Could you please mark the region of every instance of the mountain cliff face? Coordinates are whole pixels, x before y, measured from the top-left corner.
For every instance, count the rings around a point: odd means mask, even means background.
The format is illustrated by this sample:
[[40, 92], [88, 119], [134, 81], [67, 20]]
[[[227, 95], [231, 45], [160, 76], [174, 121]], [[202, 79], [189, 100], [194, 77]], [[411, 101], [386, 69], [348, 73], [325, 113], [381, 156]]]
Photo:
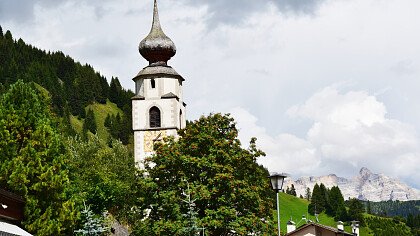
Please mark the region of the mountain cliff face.
[[323, 183], [328, 188], [335, 186], [339, 187], [345, 199], [352, 198], [357, 198], [361, 200], [368, 200], [378, 202], [378, 201], [397, 200], [403, 201], [414, 200], [420, 200], [420, 191], [416, 189], [412, 188], [396, 179], [387, 176], [383, 174], [378, 174], [372, 173], [368, 168], [362, 168], [357, 176], [350, 179], [339, 177], [334, 174], [326, 175], [328, 176], [310, 177], [302, 177], [294, 181], [290, 178], [285, 179], [285, 186], [290, 186], [294, 184], [298, 196], [300, 195], [305, 196], [305, 191], [308, 186], [312, 190], [315, 184]]

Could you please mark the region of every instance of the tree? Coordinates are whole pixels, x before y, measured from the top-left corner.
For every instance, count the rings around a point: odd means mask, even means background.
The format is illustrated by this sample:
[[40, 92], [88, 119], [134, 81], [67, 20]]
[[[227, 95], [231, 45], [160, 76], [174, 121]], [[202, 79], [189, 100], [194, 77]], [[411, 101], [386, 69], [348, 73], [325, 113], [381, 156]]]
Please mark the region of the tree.
[[[325, 192], [323, 192], [320, 186], [321, 185], [315, 184], [314, 188], [313, 189], [311, 200], [311, 202], [308, 206], [308, 212], [313, 215], [316, 214], [318, 214], [324, 211], [325, 209]], [[324, 185], [322, 184], [321, 184], [322, 186]]]
[[4, 37], [3, 36], [3, 30], [0, 24], [0, 38]]
[[[84, 142], [78, 138], [69, 138], [66, 143], [68, 151], [68, 164], [70, 172], [69, 176], [72, 182], [72, 187], [71, 192], [80, 196], [94, 214], [99, 215], [106, 211], [108, 211], [116, 217], [125, 220], [130, 216], [131, 208], [137, 205], [137, 198], [135, 186], [138, 177], [142, 179], [142, 175], [136, 175], [136, 169], [133, 157], [127, 148], [118, 141], [113, 140], [110, 147], [105, 144], [96, 135]], [[143, 189], [138, 190], [143, 192]]]
[[311, 191], [309, 187], [307, 187], [305, 193], [305, 199], [309, 201], [310, 199], [311, 201], [311, 195], [312, 197], [311, 192]]
[[96, 134], [97, 130], [97, 129], [94, 112], [93, 111], [92, 109], [88, 109], [87, 114], [86, 112], [86, 117], [83, 126], [83, 131], [84, 133], [88, 131], [93, 132], [91, 133]]
[[294, 184], [292, 184], [291, 187], [290, 191], [290, 195], [296, 196], [297, 195], [296, 190]]
[[271, 232], [272, 228], [268, 229], [266, 220], [271, 219], [273, 204], [275, 200], [267, 179], [268, 173], [266, 169], [256, 163], [256, 158], [266, 155], [256, 147], [256, 139], [252, 138], [248, 149], [242, 148], [234, 120], [228, 115], [212, 114], [188, 124], [186, 128], [179, 131], [179, 136], [177, 140], [171, 137], [165, 139], [165, 143], [155, 143], [156, 153], [146, 160], [145, 165], [150, 182], [147, 203], [150, 207], [150, 214], [147, 220], [138, 223], [134, 232], [139, 235], [146, 235], [145, 233], [157, 235], [183, 235], [183, 228], [188, 227], [189, 223], [182, 215], [188, 213], [188, 208], [182, 203], [182, 191], [187, 188], [186, 183], [188, 183], [192, 196], [195, 200], [195, 208], [197, 212], [197, 224], [206, 228], [207, 235], [234, 235], [263, 234], [267, 232]]
[[337, 214], [338, 209], [344, 207], [344, 198], [338, 186], [333, 186], [330, 190], [328, 196], [329, 201], [329, 205], [327, 214], [328, 214], [335, 217]]
[[351, 220], [356, 220], [360, 222], [360, 225], [364, 225], [364, 220], [363, 213], [365, 212], [365, 208], [362, 202], [354, 197], [347, 202], [348, 212], [348, 216], [350, 219]]
[[109, 231], [109, 229], [106, 225], [104, 217], [101, 217], [95, 216], [89, 206], [85, 206], [85, 209], [81, 212], [84, 219], [83, 227], [80, 229], [74, 231], [75, 234], [76, 232], [76, 235], [99, 236], [108, 231]]
[[49, 109], [49, 104], [45, 97], [41, 96], [28, 84], [18, 81], [0, 98], [0, 187], [21, 195], [26, 200], [25, 211], [25, 219], [22, 224], [28, 231], [38, 235], [62, 235], [70, 232], [77, 219], [77, 213], [74, 200], [69, 198], [66, 193], [69, 188], [68, 172], [65, 167], [65, 147], [58, 132], [54, 129], [55, 125]]

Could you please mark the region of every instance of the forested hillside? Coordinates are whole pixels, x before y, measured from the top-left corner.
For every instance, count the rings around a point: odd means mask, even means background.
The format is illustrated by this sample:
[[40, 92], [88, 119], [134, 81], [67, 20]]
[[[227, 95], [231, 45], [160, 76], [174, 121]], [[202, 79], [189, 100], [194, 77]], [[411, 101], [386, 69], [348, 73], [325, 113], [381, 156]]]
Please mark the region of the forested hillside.
[[14, 40], [12, 34], [9, 30], [4, 33], [0, 25], [0, 92], [5, 91], [12, 84], [19, 80], [26, 82], [33, 82], [40, 85], [48, 91], [51, 97], [53, 111], [59, 116], [65, 117], [65, 122], [70, 123], [70, 115], [77, 117], [80, 119], [85, 118], [87, 111], [86, 106], [93, 104], [106, 104], [107, 100], [116, 104], [123, 112], [120, 117], [118, 128], [119, 130], [110, 131], [114, 137], [120, 139], [127, 144], [131, 133], [131, 102], [132, 92], [123, 88], [117, 78], [111, 78], [110, 83], [108, 83], [106, 78], [87, 64], [83, 65], [61, 52], [47, 52], [27, 44], [22, 39]]
[[410, 215], [420, 215], [420, 201], [416, 200], [418, 201], [396, 201], [374, 202], [365, 202], [367, 209], [372, 213], [376, 215], [387, 216], [400, 216], [405, 218], [409, 216]]

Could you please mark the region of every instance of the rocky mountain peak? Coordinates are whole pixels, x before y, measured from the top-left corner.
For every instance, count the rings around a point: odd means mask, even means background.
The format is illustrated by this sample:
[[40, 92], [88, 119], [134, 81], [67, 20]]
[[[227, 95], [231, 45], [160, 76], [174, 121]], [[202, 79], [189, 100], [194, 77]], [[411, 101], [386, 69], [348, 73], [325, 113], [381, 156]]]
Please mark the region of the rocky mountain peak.
[[379, 201], [398, 200], [402, 201], [413, 200], [420, 200], [420, 190], [408, 186], [397, 179], [391, 178], [383, 174], [372, 173], [368, 168], [363, 167], [356, 176], [350, 179], [339, 177], [334, 174], [331, 174], [323, 176], [313, 177], [315, 176], [300, 177], [295, 181], [291, 178], [286, 178], [285, 186], [290, 186], [294, 184], [298, 196], [300, 195], [305, 196], [306, 187], [312, 190], [315, 184], [323, 183], [328, 188], [335, 186], [339, 187], [345, 199], [352, 198], [357, 198], [361, 200]]
[[362, 177], [362, 179], [368, 179], [372, 174], [372, 173], [368, 168], [364, 167], [363, 166], [359, 172], [360, 177]]

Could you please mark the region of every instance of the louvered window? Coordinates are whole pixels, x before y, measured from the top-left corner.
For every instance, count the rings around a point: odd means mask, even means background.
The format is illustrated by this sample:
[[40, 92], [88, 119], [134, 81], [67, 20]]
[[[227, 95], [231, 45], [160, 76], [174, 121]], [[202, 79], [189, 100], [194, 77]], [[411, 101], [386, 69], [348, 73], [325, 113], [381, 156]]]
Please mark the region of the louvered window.
[[160, 127], [161, 127], [161, 119], [160, 112], [159, 108], [155, 107], [152, 107], [149, 112], [150, 126], [151, 128]]

